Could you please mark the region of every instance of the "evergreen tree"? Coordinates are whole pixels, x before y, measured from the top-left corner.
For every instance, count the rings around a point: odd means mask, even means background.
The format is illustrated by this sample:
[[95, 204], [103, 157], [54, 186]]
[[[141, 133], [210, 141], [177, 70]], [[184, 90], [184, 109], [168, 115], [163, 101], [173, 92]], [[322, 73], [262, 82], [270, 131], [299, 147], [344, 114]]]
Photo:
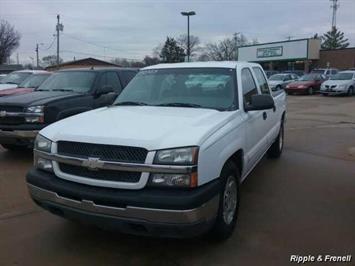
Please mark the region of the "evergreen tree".
[[333, 27], [331, 31], [329, 31], [322, 36], [323, 41], [321, 46], [323, 50], [324, 49], [339, 49], [348, 47], [349, 45], [348, 39], [345, 39], [344, 37], [344, 33], [339, 30], [335, 27]]
[[160, 57], [162, 62], [167, 63], [183, 62], [185, 56], [184, 49], [178, 45], [174, 38], [171, 38], [167, 37], [167, 39], [160, 53]]

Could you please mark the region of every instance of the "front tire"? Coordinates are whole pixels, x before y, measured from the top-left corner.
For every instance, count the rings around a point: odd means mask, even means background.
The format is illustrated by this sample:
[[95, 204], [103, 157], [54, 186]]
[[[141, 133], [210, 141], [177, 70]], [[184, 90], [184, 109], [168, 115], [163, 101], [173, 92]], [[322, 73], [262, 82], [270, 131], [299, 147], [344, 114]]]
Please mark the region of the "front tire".
[[346, 94], [350, 97], [354, 95], [354, 88], [351, 86], [348, 90], [348, 94]]
[[279, 158], [281, 155], [283, 150], [284, 142], [284, 123], [282, 120], [279, 133], [276, 139], [267, 152], [268, 157], [271, 158]]
[[314, 93], [313, 87], [309, 87], [308, 90], [308, 95], [313, 95]]
[[219, 197], [219, 208], [217, 214], [216, 220], [214, 225], [210, 232], [210, 237], [216, 240], [222, 241], [228, 239], [232, 234], [236, 224], [239, 206], [239, 186], [240, 174], [239, 170], [236, 165], [232, 161], [228, 161], [225, 166], [224, 166], [220, 177], [222, 181], [220, 182], [222, 183], [220, 192]]

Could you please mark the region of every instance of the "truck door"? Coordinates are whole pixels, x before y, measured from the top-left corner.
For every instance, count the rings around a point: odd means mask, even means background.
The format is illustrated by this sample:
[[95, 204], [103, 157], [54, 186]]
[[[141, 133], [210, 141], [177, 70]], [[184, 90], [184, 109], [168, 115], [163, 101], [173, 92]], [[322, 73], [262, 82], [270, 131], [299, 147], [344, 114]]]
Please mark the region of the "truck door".
[[118, 76], [116, 72], [114, 71], [108, 71], [110, 72], [105, 72], [101, 75], [95, 95], [94, 106], [94, 108], [97, 108], [105, 106], [112, 104], [122, 90], [122, 87]]
[[[271, 145], [278, 133], [278, 121], [276, 120], [280, 119], [277, 116], [276, 108], [274, 109], [263, 110], [264, 116], [263, 114], [264, 121], [260, 124], [263, 128], [263, 130], [267, 136], [268, 141], [268, 145]], [[258, 67], [253, 67], [253, 72], [256, 80], [258, 84], [258, 87], [261, 93], [262, 94], [271, 95], [271, 93], [265, 76], [264, 75], [262, 70]]]
[[[246, 124], [246, 150], [245, 152], [247, 161], [246, 164], [246, 171], [253, 167], [256, 162], [258, 161], [265, 151], [267, 147], [267, 134], [264, 117], [264, 111], [251, 111], [245, 112]], [[244, 105], [251, 103], [251, 96], [254, 95], [260, 94], [257, 86], [252, 74], [251, 69], [246, 67], [241, 70], [241, 79], [243, 95]]]

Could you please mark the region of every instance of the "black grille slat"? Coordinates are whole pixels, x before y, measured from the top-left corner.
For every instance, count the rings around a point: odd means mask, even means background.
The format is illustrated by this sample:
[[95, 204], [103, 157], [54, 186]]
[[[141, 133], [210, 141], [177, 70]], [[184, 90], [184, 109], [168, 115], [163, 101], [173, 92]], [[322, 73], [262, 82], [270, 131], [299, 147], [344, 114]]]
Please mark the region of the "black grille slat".
[[24, 108], [21, 106], [8, 106], [4, 105], [6, 106], [0, 106], [0, 111], [13, 112], [23, 112]]
[[60, 170], [64, 173], [98, 180], [112, 181], [121, 182], [134, 183], [139, 182], [141, 174], [140, 172], [136, 172], [120, 171], [102, 169], [96, 170], [89, 170], [88, 168], [61, 163], [59, 165]]
[[121, 146], [100, 144], [84, 143], [80, 142], [58, 141], [58, 154], [76, 157], [86, 158], [90, 157], [99, 158], [100, 160], [111, 161], [123, 162], [140, 163], [144, 163], [148, 152], [146, 149], [137, 147]]
[[[25, 123], [25, 121], [24, 117], [0, 117], [0, 124], [7, 125], [16, 125]], [[12, 112], [23, 112], [23, 110], [24, 108], [20, 106], [0, 106], [0, 113], [1, 111]]]

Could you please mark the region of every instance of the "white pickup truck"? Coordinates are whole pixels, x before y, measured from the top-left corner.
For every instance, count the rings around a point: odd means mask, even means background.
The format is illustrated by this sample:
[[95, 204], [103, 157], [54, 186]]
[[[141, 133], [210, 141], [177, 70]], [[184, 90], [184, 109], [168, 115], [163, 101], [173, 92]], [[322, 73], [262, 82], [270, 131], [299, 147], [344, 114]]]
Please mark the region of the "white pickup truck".
[[27, 175], [27, 182], [30, 195], [37, 204], [57, 215], [119, 230], [127, 233], [173, 237], [189, 237], [209, 233], [216, 238], [224, 239], [230, 236], [236, 224], [239, 202], [239, 186], [266, 152], [272, 158], [279, 157], [283, 148], [284, 124], [286, 113], [286, 97], [284, 91], [272, 96], [263, 69], [257, 64], [242, 62], [197, 62], [195, 63], [162, 64], [142, 69], [119, 96], [113, 105], [84, 113], [59, 121], [41, 130], [35, 142], [34, 157], [34, 166]]

